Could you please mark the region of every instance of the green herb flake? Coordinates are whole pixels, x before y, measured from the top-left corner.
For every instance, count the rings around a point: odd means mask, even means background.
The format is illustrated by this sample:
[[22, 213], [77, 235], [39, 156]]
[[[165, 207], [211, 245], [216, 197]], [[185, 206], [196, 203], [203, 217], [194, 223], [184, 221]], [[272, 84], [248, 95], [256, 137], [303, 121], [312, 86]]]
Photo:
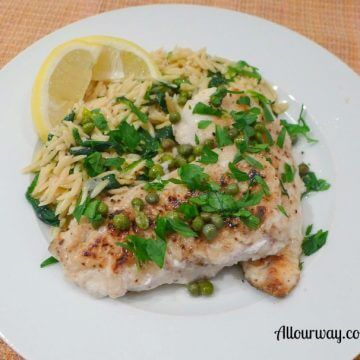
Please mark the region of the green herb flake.
[[309, 225], [307, 229], [302, 245], [302, 249], [304, 254], [307, 256], [311, 255], [316, 252], [323, 246], [325, 245], [327, 239], [328, 233], [328, 231], [318, 230], [315, 234], [311, 234], [312, 229], [312, 225]]
[[100, 152], [94, 152], [86, 157], [83, 162], [83, 165], [87, 173], [90, 177], [94, 177], [104, 172], [105, 168], [105, 161]]
[[284, 127], [283, 126], [278, 136], [276, 143], [279, 148], [283, 148], [286, 135], [286, 128]]
[[291, 167], [288, 163], [285, 163], [284, 166], [284, 173], [282, 173], [281, 178], [282, 182], [285, 183], [289, 183], [293, 182], [295, 175], [295, 168]]
[[211, 123], [212, 125], [212, 121], [210, 120], [201, 120], [200, 122], [199, 120], [198, 127], [197, 125], [198, 129], [206, 129]]
[[245, 161], [251, 166], [257, 169], [263, 170], [264, 168], [264, 166], [258, 161], [252, 157], [248, 155], [244, 154], [242, 155]]
[[137, 262], [137, 263], [140, 268], [146, 261], [152, 261], [160, 267], [158, 268], [163, 268], [165, 258], [166, 250], [167, 245], [165, 240], [157, 236], [156, 239], [150, 239], [144, 238], [134, 235], [128, 235], [125, 242], [117, 242], [116, 245], [124, 248], [133, 253]]
[[245, 105], [250, 106], [251, 102], [250, 97], [248, 96], [241, 96], [241, 98], [240, 96], [236, 102], [237, 104], [241, 105]]
[[226, 88], [221, 86], [222, 87], [218, 87], [214, 93], [210, 96], [210, 104], [215, 107], [220, 107], [224, 98], [227, 94], [228, 92]]
[[265, 180], [258, 174], [254, 176], [253, 180], [258, 184], [259, 184], [263, 191], [266, 196], [270, 196], [270, 191], [268, 186]]
[[211, 150], [211, 148], [207, 145], [206, 144], [203, 148], [201, 155], [201, 157], [198, 161], [201, 163], [206, 164], [214, 164], [218, 162], [218, 154], [215, 152]]
[[47, 267], [48, 266], [59, 262], [55, 257], [51, 256], [49, 257], [43, 261], [41, 262], [40, 267], [41, 268]]
[[248, 174], [236, 168], [235, 164], [234, 163], [230, 163], [229, 162], [228, 167], [231, 172], [231, 176], [239, 182], [241, 182], [249, 180]]
[[104, 160], [104, 164], [106, 167], [113, 168], [117, 170], [121, 170], [121, 166], [124, 164], [125, 160], [124, 158], [118, 157], [110, 157], [112, 158], [107, 158]]
[[116, 103], [122, 103], [126, 105], [131, 111], [131, 112], [135, 114], [140, 121], [144, 123], [148, 122], [148, 116], [143, 112], [130, 100], [123, 96], [115, 98]]
[[247, 210], [242, 209], [235, 213], [234, 216], [239, 217], [244, 224], [248, 227], [253, 230], [256, 230], [259, 226], [261, 222], [259, 218], [251, 213], [251, 212]]
[[177, 211], [183, 214], [186, 221], [194, 218], [199, 215], [198, 209], [196, 205], [189, 204], [187, 203], [182, 203], [177, 209]]
[[284, 207], [282, 205], [278, 205], [277, 207], [278, 209], [284, 216], [289, 217], [289, 216], [286, 211]]
[[215, 128], [215, 134], [217, 145], [220, 148], [224, 146], [231, 145], [232, 143], [232, 141], [229, 135], [228, 130], [228, 129], [219, 125], [216, 125]]
[[109, 129], [108, 124], [105, 117], [100, 111], [99, 109], [95, 109], [91, 111], [92, 115], [92, 120], [94, 121], [94, 125], [102, 132], [108, 131]]
[[312, 192], [316, 192], [325, 191], [329, 189], [331, 185], [324, 179], [318, 179], [315, 173], [311, 171], [310, 171], [302, 177], [302, 179], [305, 185], [306, 189], [306, 191], [302, 194], [302, 198]]
[[236, 63], [228, 67], [227, 76], [232, 80], [237, 76], [243, 76], [247, 77], [254, 78], [259, 82], [261, 81], [261, 76], [257, 68], [250, 65], [245, 61], [241, 60]]
[[225, 76], [225, 75], [218, 71], [217, 72], [213, 72], [209, 70], [208, 72], [208, 76], [210, 79], [208, 86], [208, 88], [215, 87], [219, 87], [217, 86], [223, 85], [228, 83], [228, 81]]
[[63, 121], [68, 121], [73, 122], [75, 118], [76, 115], [74, 111], [72, 110], [71, 112], [66, 115], [63, 119]]
[[199, 190], [203, 191], [208, 189], [209, 185], [208, 184], [209, 179], [209, 175], [205, 173], [203, 168], [194, 164], [185, 164], [178, 169], [178, 173], [181, 180], [190, 190]]
[[196, 104], [192, 112], [194, 114], [206, 115], [215, 116], [220, 116], [222, 115], [222, 111], [219, 109], [214, 108], [201, 102], [200, 102]]

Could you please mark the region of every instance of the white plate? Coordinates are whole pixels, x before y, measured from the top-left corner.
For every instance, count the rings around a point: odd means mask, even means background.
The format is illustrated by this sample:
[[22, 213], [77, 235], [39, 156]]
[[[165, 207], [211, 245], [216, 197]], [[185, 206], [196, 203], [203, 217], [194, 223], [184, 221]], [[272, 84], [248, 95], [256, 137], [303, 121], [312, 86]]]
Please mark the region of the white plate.
[[[209, 359], [283, 359], [324, 358], [353, 358], [359, 350], [359, 340], [343, 340], [340, 345], [334, 340], [276, 340], [274, 333], [282, 324], [301, 329], [359, 329], [360, 242], [357, 235], [359, 192], [360, 81], [358, 76], [339, 60], [322, 48], [297, 34], [275, 24], [244, 14], [206, 7], [167, 5], [131, 8], [102, 14], [70, 25], [44, 38], [21, 53], [0, 72], [0, 127], [2, 138], [0, 145], [1, 176], [0, 199], [1, 248], [0, 253], [0, 330], [5, 340], [27, 359]], [[306, 104], [314, 120], [309, 121], [321, 144], [306, 148], [305, 157], [321, 175], [331, 181], [332, 187], [328, 192], [314, 195], [306, 204], [308, 221], [314, 222], [317, 228], [330, 228], [328, 243], [319, 253], [306, 260], [300, 284], [288, 298], [279, 300], [263, 295], [242, 282], [236, 269], [221, 274], [216, 278], [217, 295], [208, 299], [191, 299], [182, 286], [173, 286], [140, 295], [131, 295], [119, 300], [94, 299], [64, 279], [59, 265], [40, 270], [39, 262], [48, 255], [46, 241], [23, 195], [30, 179], [20, 174], [20, 169], [30, 161], [37, 140], [30, 119], [29, 102], [32, 83], [39, 65], [52, 48], [68, 39], [92, 34], [120, 36], [135, 41], [149, 50], [161, 47], [171, 49], [175, 44], [196, 49], [206, 46], [209, 52], [233, 59], [244, 59], [259, 67], [264, 76], [285, 91], [282, 95], [291, 94], [292, 106], [289, 115], [295, 115], [301, 102]]]

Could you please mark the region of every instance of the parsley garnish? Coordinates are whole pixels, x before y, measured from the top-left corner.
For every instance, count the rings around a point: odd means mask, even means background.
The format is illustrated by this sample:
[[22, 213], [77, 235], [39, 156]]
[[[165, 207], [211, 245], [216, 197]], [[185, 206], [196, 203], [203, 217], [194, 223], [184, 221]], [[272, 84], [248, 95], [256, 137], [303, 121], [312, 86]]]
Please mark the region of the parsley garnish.
[[242, 60], [241, 60], [236, 63], [228, 67], [227, 76], [232, 80], [237, 76], [243, 76], [257, 79], [259, 83], [261, 80], [261, 76], [257, 68], [250, 65], [246, 62]]
[[289, 216], [286, 211], [284, 207], [282, 205], [278, 205], [277, 207], [278, 209], [284, 216], [289, 217]]
[[182, 183], [186, 185], [190, 190], [199, 190], [204, 191], [209, 188], [208, 180], [209, 182], [209, 175], [205, 173], [203, 168], [194, 164], [185, 164], [178, 169], [178, 173]]
[[231, 177], [235, 178], [237, 181], [241, 182], [246, 181], [249, 179], [248, 174], [244, 173], [246, 172], [241, 171], [235, 167], [234, 163], [229, 163], [228, 166], [231, 172]]
[[144, 238], [134, 235], [128, 235], [125, 242], [117, 242], [116, 245], [120, 246], [133, 253], [135, 257], [137, 263], [140, 268], [146, 261], [152, 261], [158, 265], [161, 269], [163, 267], [167, 245], [165, 240], [160, 237], [156, 237], [156, 239], [148, 239]]
[[216, 125], [215, 128], [215, 135], [217, 144], [219, 148], [232, 144], [232, 141], [229, 135], [228, 130], [228, 129], [219, 125]]
[[43, 268], [52, 264], [58, 263], [59, 262], [55, 257], [51, 256], [49, 257], [43, 261], [42, 262], [40, 265], [41, 268]]
[[251, 102], [250, 97], [248, 96], [241, 96], [241, 98], [240, 96], [236, 102], [237, 104], [241, 105], [245, 105], [250, 106]]
[[123, 151], [133, 152], [139, 144], [141, 138], [139, 132], [135, 128], [135, 127], [129, 124], [125, 120], [120, 123], [117, 129], [109, 132], [109, 137], [110, 141], [113, 141], [119, 144]]
[[300, 135], [304, 136], [307, 140], [308, 142], [312, 143], [317, 142], [317, 140], [310, 138], [308, 134], [311, 132], [310, 128], [307, 124], [304, 118], [304, 105], [302, 105], [300, 113], [298, 120], [298, 124], [293, 124], [289, 123], [285, 120], [280, 120], [281, 125], [285, 128], [291, 138], [295, 138]]
[[72, 110], [71, 112], [66, 115], [63, 119], [63, 121], [68, 121], [73, 122], [75, 118], [76, 115], [74, 111]]
[[125, 161], [126, 160], [120, 157], [112, 157], [110, 158], [106, 158], [104, 162], [104, 165], [107, 167], [111, 168], [115, 168], [116, 170], [120, 170], [122, 165]]
[[251, 166], [253, 167], [261, 170], [264, 169], [264, 166], [258, 161], [252, 157], [248, 155], [244, 154], [242, 154], [243, 159]]
[[272, 111], [271, 106], [271, 101], [268, 99], [263, 95], [262, 94], [252, 90], [248, 90], [247, 93], [251, 95], [252, 97], [257, 99], [263, 111], [264, 117], [267, 122], [271, 122], [275, 120], [275, 117]]
[[75, 208], [73, 214], [72, 214], [77, 221], [79, 223], [82, 216], [85, 216], [88, 220], [93, 226], [98, 226], [101, 222], [103, 220], [102, 215], [98, 212], [98, 208], [101, 202], [100, 200], [96, 199], [91, 199], [88, 196], [82, 204], [78, 203]]
[[109, 130], [108, 124], [106, 120], [104, 115], [101, 113], [99, 109], [95, 109], [91, 111], [92, 114], [92, 118], [96, 127], [101, 131], [104, 132]]
[[315, 234], [311, 234], [312, 229], [313, 225], [309, 225], [306, 230], [305, 236], [303, 241], [302, 246], [303, 253], [307, 256], [311, 255], [317, 251], [323, 246], [325, 245], [327, 239], [328, 233], [328, 231], [318, 230]]
[[143, 112], [130, 100], [123, 96], [115, 98], [116, 103], [122, 103], [126, 105], [131, 111], [133, 113], [134, 113], [141, 122], [146, 123], [148, 120], [148, 116]]
[[284, 166], [284, 173], [281, 174], [281, 179], [283, 183], [289, 183], [293, 181], [295, 176], [295, 168], [291, 167], [288, 163], [285, 163]]
[[207, 145], [206, 144], [203, 148], [200, 159], [198, 160], [200, 163], [207, 164], [212, 164], [217, 163], [218, 159], [218, 155], [216, 152], [212, 151], [210, 147]]
[[259, 218], [251, 213], [251, 212], [247, 210], [242, 209], [233, 215], [240, 218], [250, 229], [254, 230], [258, 228], [261, 222]]
[[209, 88], [213, 87], [217, 87], [221, 85], [226, 84], [228, 81], [222, 73], [218, 71], [217, 72], [213, 72], [209, 70], [208, 73], [208, 77], [210, 77], [210, 80], [208, 86]]
[[286, 134], [286, 128], [284, 127], [283, 126], [278, 136], [276, 143], [279, 146], [277, 147], [283, 148], [284, 143]]
[[222, 87], [218, 87], [216, 91], [210, 96], [210, 104], [214, 106], [215, 107], [220, 107], [223, 100], [226, 95], [227, 95], [228, 91], [226, 88], [221, 86]]
[[196, 104], [192, 112], [194, 114], [207, 115], [216, 116], [220, 116], [222, 115], [222, 111], [219, 109], [214, 108], [201, 102], [200, 102]]
[[260, 176], [261, 175], [256, 174], [253, 179], [257, 184], [259, 184], [263, 191], [266, 196], [268, 196], [270, 195], [270, 191], [268, 186], [264, 179]]
[[94, 152], [86, 157], [83, 162], [84, 167], [87, 173], [90, 177], [93, 177], [98, 175], [104, 172], [104, 167], [105, 161], [102, 157], [101, 153], [99, 152]]
[[197, 206], [186, 203], [182, 203], [177, 209], [177, 211], [183, 214], [185, 219], [185, 220], [189, 220], [199, 215], [198, 209]]
[[205, 129], [213, 122], [210, 120], [202, 120], [200, 121], [199, 122], [197, 127], [199, 128], [197, 129]]
[[302, 198], [303, 197], [312, 192], [326, 191], [330, 188], [330, 184], [324, 179], [318, 179], [315, 173], [311, 171], [310, 171], [302, 177], [302, 179], [305, 185], [306, 189], [306, 191], [302, 194]]

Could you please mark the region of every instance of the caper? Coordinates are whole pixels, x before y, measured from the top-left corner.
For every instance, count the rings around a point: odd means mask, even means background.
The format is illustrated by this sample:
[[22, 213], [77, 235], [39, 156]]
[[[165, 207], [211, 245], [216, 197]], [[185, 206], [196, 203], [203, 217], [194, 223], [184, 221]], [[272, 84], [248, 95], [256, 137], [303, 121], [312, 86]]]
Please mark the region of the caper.
[[104, 219], [104, 217], [100, 216], [102, 217], [98, 217], [100, 218], [92, 222], [93, 227], [96, 229], [103, 223]]
[[239, 192], [239, 188], [237, 184], [236, 183], [232, 183], [230, 184], [229, 184], [225, 187], [224, 192], [227, 194], [231, 195], [235, 195]]
[[255, 132], [255, 138], [258, 143], [263, 143], [263, 137], [262, 133], [258, 132]]
[[217, 229], [221, 229], [224, 225], [224, 221], [221, 215], [217, 214], [213, 214], [211, 217], [211, 221], [213, 225], [214, 224]]
[[237, 129], [233, 127], [228, 130], [229, 137], [233, 140], [237, 137], [239, 133], [238, 129]]
[[302, 177], [306, 175], [309, 171], [310, 170], [308, 165], [304, 163], [300, 163], [298, 167], [299, 171], [299, 175]]
[[181, 144], [183, 145], [179, 145], [177, 149], [179, 154], [183, 156], [188, 156], [192, 154], [193, 150], [193, 146], [190, 144]]
[[168, 150], [174, 147], [175, 146], [175, 142], [171, 139], [165, 138], [161, 140], [161, 147], [166, 150]]
[[100, 202], [100, 204], [98, 206], [98, 212], [102, 215], [106, 215], [108, 212], [108, 207], [106, 203], [102, 202]]
[[243, 142], [244, 140], [245, 142], [245, 138], [241, 133], [240, 135], [236, 137], [234, 141], [236, 145], [237, 145]]
[[87, 135], [91, 134], [95, 127], [94, 123], [92, 122], [86, 122], [86, 123], [82, 125], [82, 126], [84, 133], [89, 134]]
[[197, 156], [200, 156], [202, 154], [203, 146], [200, 145], [196, 145], [193, 149], [193, 154]]
[[189, 94], [187, 92], [183, 91], [181, 91], [178, 98], [178, 104], [182, 106], [184, 106], [186, 103], [189, 97]]
[[149, 220], [147, 216], [142, 212], [138, 212], [135, 217], [135, 222], [139, 229], [146, 230], [149, 226]]
[[181, 120], [181, 116], [179, 112], [171, 112], [169, 115], [169, 119], [172, 124], [176, 124], [177, 123]]
[[166, 216], [166, 217], [170, 219], [177, 220], [180, 218], [179, 213], [175, 211], [171, 211], [167, 213]]
[[195, 282], [192, 282], [187, 285], [187, 289], [189, 293], [193, 296], [199, 296], [201, 294], [200, 289], [198, 282], [194, 281]]
[[143, 209], [145, 204], [144, 204], [143, 200], [137, 197], [132, 199], [131, 203], [134, 209], [138, 210], [142, 210]]
[[199, 288], [200, 294], [204, 296], [208, 296], [212, 295], [214, 291], [214, 287], [212, 283], [208, 280], [202, 280], [198, 282], [198, 286]]
[[213, 224], [207, 224], [203, 227], [202, 232], [203, 234], [207, 240], [211, 241], [217, 234], [217, 229], [215, 225]]
[[177, 155], [175, 158], [175, 165], [178, 167], [180, 167], [188, 162], [186, 160], [183, 156], [180, 155]]
[[193, 230], [197, 232], [201, 231], [204, 225], [204, 221], [200, 216], [196, 216], [198, 217], [195, 217], [191, 224], [191, 226], [193, 229]]
[[215, 148], [216, 146], [214, 139], [206, 139], [204, 143], [204, 145], [206, 145], [210, 147], [211, 148]]
[[155, 204], [159, 202], [159, 196], [158, 194], [154, 192], [151, 192], [147, 194], [145, 198], [146, 202], [148, 202], [150, 204]]
[[113, 223], [116, 229], [119, 230], [128, 230], [130, 227], [130, 221], [128, 217], [124, 214], [116, 214], [113, 219]]
[[264, 124], [260, 123], [258, 123], [254, 126], [254, 130], [262, 133], [266, 131], [266, 126], [265, 128]]
[[164, 173], [164, 171], [161, 165], [157, 164], [154, 164], [149, 170], [148, 175], [150, 179], [154, 179], [158, 177], [163, 175]]
[[163, 162], [174, 161], [174, 157], [169, 153], [164, 153], [160, 158], [160, 160], [163, 164]]
[[193, 155], [191, 155], [187, 158], [187, 162], [190, 162], [188, 163], [195, 161], [196, 158], [195, 155], [191, 154]]
[[204, 221], [205, 222], [210, 222], [211, 220], [211, 215], [213, 214], [206, 212], [201, 212], [200, 217], [201, 215], [201, 217]]

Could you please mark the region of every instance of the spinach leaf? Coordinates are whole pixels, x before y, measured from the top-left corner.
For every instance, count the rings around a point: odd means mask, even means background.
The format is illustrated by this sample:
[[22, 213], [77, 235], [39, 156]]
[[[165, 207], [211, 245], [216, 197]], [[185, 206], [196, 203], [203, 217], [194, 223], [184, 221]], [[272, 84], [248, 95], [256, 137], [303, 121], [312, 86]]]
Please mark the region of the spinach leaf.
[[56, 227], [59, 226], [60, 222], [58, 217], [55, 213], [50, 207], [46, 205], [42, 206], [38, 205], [40, 204], [39, 200], [35, 199], [32, 195], [38, 181], [39, 175], [40, 174], [37, 174], [32, 181], [25, 194], [25, 196], [27, 200], [31, 205], [32, 206], [35, 213], [39, 220], [40, 220], [46, 224]]

